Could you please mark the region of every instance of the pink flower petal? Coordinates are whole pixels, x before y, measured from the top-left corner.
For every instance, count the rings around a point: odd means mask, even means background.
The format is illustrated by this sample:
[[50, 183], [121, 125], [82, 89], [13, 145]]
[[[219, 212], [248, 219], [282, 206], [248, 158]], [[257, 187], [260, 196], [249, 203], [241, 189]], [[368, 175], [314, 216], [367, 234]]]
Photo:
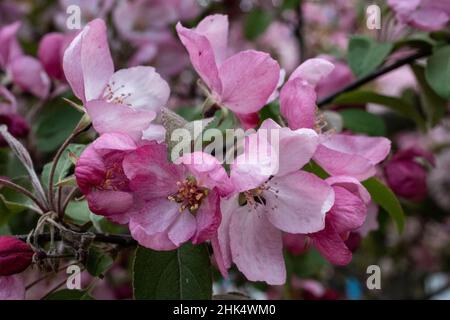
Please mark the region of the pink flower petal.
[[185, 28], [178, 22], [176, 29], [181, 41], [188, 51], [192, 65], [209, 88], [214, 92], [218, 94], [222, 93], [222, 84], [219, 78], [219, 73], [213, 48], [207, 37], [196, 32], [196, 31]]
[[316, 111], [317, 107], [316, 104], [317, 96], [314, 87], [299, 78], [295, 78], [295, 79], [288, 81], [283, 87], [280, 94], [280, 111], [283, 116], [288, 122], [289, 127], [293, 129], [306, 128], [314, 128], [316, 120]]
[[206, 17], [199, 23], [195, 29], [195, 31], [204, 36], [208, 39], [214, 51], [215, 56], [217, 64], [219, 64], [225, 59], [227, 50], [228, 32], [229, 23], [228, 22], [228, 16], [226, 15], [214, 14], [216, 15], [210, 15]]
[[326, 138], [318, 148], [314, 156], [314, 160], [328, 172], [332, 175], [345, 175], [352, 176], [359, 180], [365, 180], [375, 174], [375, 165], [384, 160], [389, 153], [390, 149], [390, 141], [382, 137], [376, 137], [354, 136], [338, 134]]
[[270, 189], [263, 194], [266, 201], [265, 207], [268, 219], [275, 227], [289, 233], [312, 233], [323, 229], [325, 225], [325, 215], [330, 209], [334, 202], [334, 194], [333, 190], [325, 181], [310, 173], [300, 171], [280, 177], [276, 176], [267, 183]]
[[195, 152], [188, 154], [184, 154], [181, 158], [177, 159], [176, 163], [183, 163], [195, 177], [199, 185], [203, 186], [209, 189], [217, 188], [221, 196], [228, 196], [234, 189], [229, 177], [223, 166], [221, 164], [215, 157], [203, 152]]
[[144, 131], [150, 126], [151, 122], [155, 119], [156, 115], [153, 111], [136, 110], [126, 105], [115, 104], [100, 100], [94, 100], [86, 103], [85, 107], [88, 113], [91, 118], [94, 129], [101, 134], [114, 132], [127, 134], [137, 141], [141, 139]]
[[30, 56], [21, 56], [12, 60], [9, 65], [8, 70], [11, 74], [13, 82], [23, 90], [31, 93], [37, 97], [44, 99], [48, 96], [50, 88], [50, 80], [48, 76], [44, 70], [40, 62], [36, 59]]
[[0, 114], [5, 114], [16, 113], [17, 111], [17, 101], [14, 95], [5, 87], [1, 85], [0, 86]]
[[241, 192], [253, 189], [258, 187], [263, 183], [271, 176], [278, 172], [279, 155], [276, 149], [272, 147], [268, 141], [268, 132], [263, 130], [262, 130], [245, 138], [245, 143], [244, 152], [237, 157], [231, 165], [231, 171], [230, 175], [231, 181], [234, 186], [235, 192]]
[[151, 201], [146, 202], [142, 207], [139, 213], [132, 216], [130, 220], [129, 228], [132, 235], [142, 246], [156, 250], [171, 250], [177, 247], [170, 239], [168, 235], [170, 228], [181, 214], [189, 214], [188, 212], [180, 213], [178, 204], [165, 198], [158, 198]]
[[267, 219], [264, 213], [260, 210], [251, 211], [246, 207], [240, 207], [232, 216], [229, 230], [230, 234], [230, 243], [233, 261], [249, 281], [264, 281], [271, 285], [281, 285], [285, 283], [286, 279], [286, 272], [282, 248], [282, 233], [273, 226]]
[[18, 44], [16, 37], [17, 32], [21, 26], [21, 22], [15, 22], [0, 28], [0, 44], [1, 42], [0, 51], [0, 68], [6, 68], [10, 61], [20, 55], [21, 55], [21, 51]]
[[65, 51], [63, 59], [63, 67], [66, 78], [76, 96], [84, 102], [100, 98], [108, 82], [114, 71], [114, 67], [107, 40], [107, 32], [105, 22], [100, 19], [95, 19], [86, 25], [80, 33], [78, 34]]
[[194, 237], [191, 241], [195, 244], [201, 243], [212, 238], [216, 233], [219, 226], [221, 222], [220, 199], [219, 195], [215, 190], [211, 190], [208, 195], [203, 201], [196, 215], [196, 232]]
[[332, 186], [339, 186], [344, 188], [351, 192], [356, 196], [363, 200], [363, 202], [367, 205], [371, 202], [371, 197], [369, 193], [361, 183], [356, 179], [352, 177], [346, 176], [333, 176], [335, 177], [330, 177], [326, 179], [327, 183]]
[[167, 148], [165, 145], [153, 144], [140, 147], [134, 152], [127, 155], [123, 161], [123, 168], [126, 175], [130, 181], [130, 188], [143, 199], [148, 200], [162, 197], [166, 197], [178, 191], [176, 182], [184, 179], [185, 175], [183, 166], [173, 164], [168, 162], [167, 157]]
[[167, 103], [170, 93], [170, 89], [166, 81], [157, 73], [153, 67], [138, 66], [130, 68], [119, 70], [112, 75], [108, 83], [108, 86], [104, 93], [104, 97], [107, 101], [127, 105], [137, 110], [159, 112]]
[[38, 57], [48, 75], [56, 79], [63, 81], [65, 80], [64, 72], [62, 68], [62, 50], [66, 40], [65, 34], [54, 32], [45, 35], [41, 40], [39, 44], [38, 53]]
[[[279, 168], [276, 174], [278, 176], [284, 175], [291, 172], [297, 171], [310, 161], [317, 147], [319, 140], [319, 138], [316, 132], [310, 129], [303, 129], [293, 130], [281, 127], [271, 119], [267, 119], [262, 124], [259, 130], [268, 130], [268, 137], [275, 140], [270, 142], [272, 146], [275, 146], [275, 150], [279, 155]], [[278, 134], [272, 134], [272, 130], [276, 130]]]
[[352, 231], [360, 227], [364, 223], [367, 212], [367, 206], [359, 197], [341, 186], [334, 186], [333, 189], [335, 193], [335, 201], [333, 206], [328, 214], [327, 219], [332, 223], [335, 230], [338, 234], [344, 234], [350, 231]]
[[88, 201], [89, 207], [91, 211], [97, 214], [102, 215], [107, 217], [126, 213], [133, 205], [133, 195], [128, 192], [116, 191], [112, 191], [107, 190], [103, 191], [94, 191], [89, 193], [86, 197]]
[[220, 103], [236, 113], [246, 114], [259, 111], [266, 103], [276, 88], [278, 83], [280, 72], [280, 68], [277, 62], [271, 58], [269, 54], [252, 50], [248, 50], [239, 53], [225, 60], [219, 68], [219, 74], [223, 89], [220, 93]]
[[437, 31], [444, 28], [450, 20], [450, 16], [445, 12], [440, 9], [436, 8], [423, 8], [413, 12], [409, 17], [410, 24], [415, 27], [421, 30], [428, 31]]
[[178, 247], [192, 238], [196, 232], [196, 219], [191, 213], [186, 210], [180, 214], [174, 223], [170, 228], [168, 235], [169, 239]]
[[312, 235], [311, 236], [314, 245], [317, 249], [327, 260], [336, 265], [346, 265], [351, 262], [352, 257], [352, 253], [346, 246], [344, 242], [339, 235], [334, 229], [333, 226], [327, 223], [325, 229]]
[[217, 236], [212, 238], [211, 241], [213, 248], [216, 261], [222, 274], [226, 277], [228, 274], [227, 270], [231, 267], [232, 261], [230, 242], [230, 229], [231, 217], [239, 207], [238, 199], [239, 195], [235, 195], [228, 199], [222, 199], [220, 204], [220, 208], [222, 216], [222, 220], [217, 230]]
[[333, 71], [334, 65], [330, 62], [324, 59], [318, 58], [313, 58], [307, 60], [298, 67], [291, 75], [288, 81], [290, 81], [294, 79], [299, 78], [307, 82], [312, 86], [316, 86], [320, 80], [324, 78]]

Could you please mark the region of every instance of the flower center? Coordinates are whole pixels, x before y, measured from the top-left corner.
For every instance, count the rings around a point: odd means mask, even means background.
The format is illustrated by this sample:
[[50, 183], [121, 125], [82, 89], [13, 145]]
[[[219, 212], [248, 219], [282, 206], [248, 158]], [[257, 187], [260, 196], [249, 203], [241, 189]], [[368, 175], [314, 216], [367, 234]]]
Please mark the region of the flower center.
[[198, 186], [196, 180], [191, 178], [184, 179], [184, 181], [177, 181], [178, 191], [172, 195], [168, 196], [168, 199], [175, 202], [180, 203], [179, 211], [181, 212], [187, 209], [192, 213], [197, 212], [203, 200], [208, 194], [209, 190]]
[[[273, 182], [270, 186], [268, 181], [258, 187], [244, 192], [240, 194], [239, 201], [240, 205], [249, 205], [249, 211], [252, 211], [252, 209], [256, 209], [260, 204], [271, 210], [275, 210], [279, 207], [277, 205], [272, 203], [268, 203], [264, 195], [265, 192], [272, 192], [277, 200], [279, 197], [279, 191], [277, 187], [277, 182]], [[268, 207], [269, 204], [271, 207]]]
[[110, 84], [107, 84], [107, 85], [104, 92], [104, 97], [108, 102], [112, 103], [121, 104], [125, 104], [129, 106], [132, 104], [126, 103], [126, 99], [130, 97], [131, 93], [123, 91], [125, 90], [125, 85], [116, 86], [116, 84], [114, 81]]
[[128, 180], [124, 174], [122, 166], [117, 162], [111, 164], [107, 170], [103, 181], [98, 189], [103, 190], [112, 190], [116, 191], [120, 190], [124, 191], [127, 187], [128, 183]]
[[254, 189], [243, 192], [244, 199], [248, 205], [252, 206], [256, 206], [258, 203], [263, 205], [267, 202], [263, 196], [263, 192], [268, 189], [267, 188], [266, 184], [264, 184]]

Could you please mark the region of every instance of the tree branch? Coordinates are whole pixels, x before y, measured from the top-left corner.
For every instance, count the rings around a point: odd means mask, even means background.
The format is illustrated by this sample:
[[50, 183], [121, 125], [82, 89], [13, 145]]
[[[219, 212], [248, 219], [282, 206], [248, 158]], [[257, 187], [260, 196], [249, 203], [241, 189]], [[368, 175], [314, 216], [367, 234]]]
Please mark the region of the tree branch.
[[359, 79], [340, 90], [334, 93], [318, 102], [318, 106], [321, 107], [332, 102], [335, 98], [342, 94], [353, 90], [358, 88], [363, 85], [385, 74], [398, 68], [411, 63], [418, 59], [428, 56], [432, 52], [426, 51], [420, 51], [410, 56], [402, 59], [401, 59], [391, 64], [381, 68], [378, 70], [366, 76]]
[[[130, 235], [122, 234], [111, 234], [95, 233], [94, 242], [100, 242], [120, 245], [123, 246], [133, 246], [137, 245], [137, 241], [133, 239]], [[51, 237], [50, 233], [44, 233], [36, 236], [38, 242], [46, 242], [50, 241]], [[23, 241], [27, 240], [28, 235], [16, 235], [16, 238]], [[56, 241], [61, 241], [62, 239], [60, 234], [55, 234], [54, 239]]]

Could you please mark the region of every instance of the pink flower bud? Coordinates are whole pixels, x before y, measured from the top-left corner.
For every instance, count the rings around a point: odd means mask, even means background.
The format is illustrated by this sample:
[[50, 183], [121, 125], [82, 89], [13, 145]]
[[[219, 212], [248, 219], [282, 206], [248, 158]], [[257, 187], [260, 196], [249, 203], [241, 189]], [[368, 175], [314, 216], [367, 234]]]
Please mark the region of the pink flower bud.
[[415, 201], [421, 201], [427, 196], [427, 187], [426, 182], [427, 172], [423, 163], [420, 159], [425, 160], [432, 164], [434, 163], [433, 155], [423, 150], [416, 148], [411, 148], [398, 151], [385, 167], [385, 172], [387, 181], [391, 189], [398, 195], [407, 199]]
[[[23, 138], [27, 136], [30, 130], [29, 124], [27, 122], [23, 117], [18, 114], [12, 113], [7, 114], [0, 114], [0, 124], [5, 124], [8, 128], [9, 133], [17, 138]], [[0, 148], [8, 145], [2, 135], [0, 138]]]
[[33, 250], [25, 243], [11, 236], [0, 236], [0, 276], [8, 276], [19, 273], [23, 271], [28, 268], [32, 261], [33, 254]]

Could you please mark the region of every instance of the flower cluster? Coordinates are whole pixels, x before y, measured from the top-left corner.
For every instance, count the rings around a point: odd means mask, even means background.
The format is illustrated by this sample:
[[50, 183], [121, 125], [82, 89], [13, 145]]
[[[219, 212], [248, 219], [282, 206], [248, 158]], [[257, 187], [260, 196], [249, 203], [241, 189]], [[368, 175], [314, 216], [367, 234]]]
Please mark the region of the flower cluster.
[[[217, 266], [225, 277], [233, 262], [249, 280], [266, 282], [270, 284], [284, 284], [286, 277], [283, 255], [283, 234], [293, 234], [308, 237], [323, 255], [335, 264], [348, 264], [352, 255], [345, 242], [350, 233], [364, 224], [370, 197], [360, 182], [374, 175], [377, 164], [384, 160], [390, 151], [390, 140], [382, 138], [323, 132], [316, 105], [318, 83], [333, 71], [334, 65], [326, 60], [318, 58], [307, 60], [294, 71], [279, 92], [281, 67], [266, 53], [249, 49], [227, 57], [228, 17], [220, 14], [205, 17], [195, 28], [189, 29], [178, 23], [177, 33], [203, 83], [209, 105], [233, 112], [243, 127], [258, 127], [244, 139], [242, 151], [227, 168], [212, 155], [202, 151], [187, 153], [174, 161], [168, 159], [168, 130], [159, 117], [169, 98], [170, 88], [154, 68], [137, 66], [115, 72], [108, 45], [105, 24], [100, 18], [90, 22], [68, 45], [63, 57], [64, 74], [74, 93], [82, 102], [99, 136], [81, 155], [76, 164], [75, 173], [78, 185], [86, 197], [91, 211], [117, 223], [128, 225], [131, 234], [142, 246], [158, 250], [172, 250], [187, 242], [196, 244], [211, 241]], [[270, 118], [261, 123], [254, 115], [279, 95], [281, 113], [289, 126], [282, 126]], [[307, 170], [312, 162], [321, 167], [331, 176], [325, 180]]]

